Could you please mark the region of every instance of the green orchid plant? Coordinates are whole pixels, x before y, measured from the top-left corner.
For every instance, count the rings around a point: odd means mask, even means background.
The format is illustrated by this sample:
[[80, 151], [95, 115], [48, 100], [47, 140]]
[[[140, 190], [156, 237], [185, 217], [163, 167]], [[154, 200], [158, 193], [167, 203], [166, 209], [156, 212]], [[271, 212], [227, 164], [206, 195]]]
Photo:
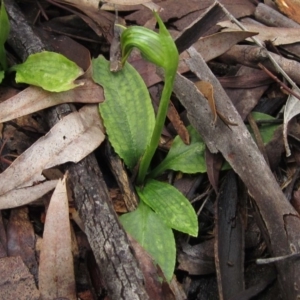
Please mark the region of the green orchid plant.
[[[179, 57], [176, 45], [158, 14], [154, 12], [159, 28], [158, 33], [139, 26], [133, 26], [125, 29], [121, 36], [122, 58], [123, 70], [116, 72], [111, 72], [107, 61], [101, 56], [93, 60], [93, 80], [103, 86], [106, 100], [99, 107], [109, 139], [115, 150], [125, 163], [129, 170], [134, 171], [137, 166], [136, 190], [140, 200], [139, 206], [135, 211], [122, 215], [120, 219], [124, 227], [152, 256], [162, 269], [167, 280], [171, 280], [174, 271], [176, 256], [176, 248], [172, 228], [196, 237], [198, 233], [198, 223], [195, 211], [188, 199], [170, 184], [156, 180], [151, 174], [150, 165], [154, 154], [157, 148], [166, 117], [178, 65]], [[154, 112], [148, 90], [140, 75], [130, 64], [126, 62], [133, 48], [138, 48], [145, 59], [163, 69], [165, 76], [164, 85], [156, 118]], [[197, 143], [200, 137], [191, 127], [192, 135], [192, 144]], [[182, 161], [181, 169], [186, 168], [186, 163]], [[172, 169], [172, 164], [168, 163], [166, 167]], [[163, 165], [159, 170], [165, 170]], [[159, 171], [154, 174], [159, 175]]]
[[122, 63], [124, 64], [130, 53], [133, 48], [138, 48], [147, 60], [164, 69], [165, 75], [165, 84], [163, 89], [159, 107], [156, 118], [155, 126], [153, 132], [151, 140], [141, 161], [137, 178], [137, 184], [142, 184], [149, 168], [151, 160], [159, 143], [160, 136], [163, 128], [167, 113], [169, 101], [172, 91], [179, 60], [179, 55], [175, 43], [163, 23], [158, 14], [154, 12], [156, 18], [159, 26], [159, 32], [158, 34], [146, 28], [137, 26], [133, 26], [125, 30], [124, 31], [121, 36], [122, 54]]

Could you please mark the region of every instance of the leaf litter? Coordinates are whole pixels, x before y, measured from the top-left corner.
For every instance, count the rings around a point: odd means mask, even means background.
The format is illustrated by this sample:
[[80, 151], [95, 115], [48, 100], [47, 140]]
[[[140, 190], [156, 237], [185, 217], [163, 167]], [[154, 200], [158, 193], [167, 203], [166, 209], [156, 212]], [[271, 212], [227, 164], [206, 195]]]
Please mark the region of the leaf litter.
[[[68, 212], [69, 201], [67, 197], [65, 180], [48, 180], [42, 175], [43, 170], [70, 162], [79, 162], [98, 147], [104, 139], [104, 130], [95, 105], [85, 105], [80, 110], [65, 117], [44, 136], [39, 139], [29, 148], [5, 166], [3, 162], [9, 152], [12, 143], [5, 145], [0, 153], [2, 173], [0, 175], [0, 209], [12, 208], [7, 231], [9, 250], [1, 259], [1, 271], [4, 278], [10, 278], [16, 267], [21, 269], [20, 273], [31, 288], [31, 299], [37, 299], [39, 293], [35, 283], [46, 299], [52, 299], [55, 291], [55, 297], [65, 297], [75, 299], [75, 281], [71, 249], [71, 230]], [[187, 272], [174, 284], [178, 289], [185, 287], [185, 297], [192, 297], [191, 283], [195, 275], [205, 282], [206, 286], [211, 280], [200, 275], [215, 272], [211, 264], [211, 256], [213, 252], [217, 268], [218, 288], [207, 289], [196, 283], [201, 294], [209, 293], [220, 299], [234, 296], [245, 297], [252, 289], [246, 290], [244, 286], [256, 287], [259, 280], [259, 272], [253, 273], [258, 267], [251, 262], [244, 270], [243, 264], [244, 246], [250, 255], [252, 261], [267, 254], [272, 255], [277, 252], [272, 247], [260, 252], [268, 246], [261, 237], [249, 243], [249, 236], [260, 236], [261, 232], [257, 225], [255, 212], [245, 204], [249, 204], [246, 187], [238, 182], [243, 193], [239, 201], [240, 211], [223, 222], [213, 234], [214, 216], [224, 213], [221, 200], [211, 191], [210, 180], [215, 191], [219, 190], [226, 204], [233, 197], [228, 190], [231, 186], [232, 179], [224, 179], [227, 171], [220, 171], [220, 162], [206, 152], [207, 161], [205, 166], [205, 153], [201, 150], [201, 166], [194, 166], [196, 170], [207, 169], [208, 175], [202, 172], [190, 175], [175, 171], [174, 183], [182, 177], [190, 181], [197, 179], [198, 186], [190, 187], [188, 198], [195, 203], [195, 208], [199, 211], [200, 237], [193, 239], [193, 245], [198, 246], [216, 239], [215, 248], [209, 247], [198, 250], [187, 241], [181, 243], [184, 249], [189, 249], [189, 256], [179, 249], [178, 256], [181, 268]], [[163, 20], [175, 30], [174, 35], [182, 35], [198, 23], [208, 29], [193, 43], [195, 49], [202, 54], [213, 72], [224, 86], [242, 119], [246, 119], [248, 114], [254, 110], [277, 117], [257, 121], [258, 129], [270, 125], [282, 123], [282, 105], [288, 97], [276, 83], [272, 84], [264, 78], [256, 65], [236, 66], [229, 60], [222, 59], [222, 54], [240, 42], [248, 51], [250, 47], [244, 40], [258, 32], [262, 42], [272, 41], [268, 46], [269, 51], [283, 51], [278, 45], [293, 44], [298, 43], [298, 36], [290, 33], [298, 32], [280, 25], [246, 25], [251, 32], [240, 31], [236, 28], [231, 32], [219, 32], [218, 21], [204, 17], [209, 14], [206, 9], [218, 11], [221, 21], [224, 16], [213, 1], [201, 2], [191, 1], [181, 11], [176, 8], [183, 5], [179, 1], [154, 1], [164, 9], [162, 13]], [[4, 127], [9, 126], [17, 118], [64, 103], [74, 103], [80, 109], [80, 103], [99, 103], [104, 101], [103, 89], [88, 79], [81, 79], [82, 86], [70, 91], [54, 94], [35, 87], [28, 87], [16, 95], [0, 104], [0, 120]], [[281, 170], [287, 171], [299, 163], [299, 135], [297, 131], [297, 98], [290, 95], [284, 111], [284, 144], [291, 159], [285, 160], [282, 155], [283, 138], [277, 138], [278, 149], [273, 148], [272, 156], [280, 158], [277, 164], [272, 166], [279, 183], [290, 184], [294, 191], [292, 204], [296, 202], [298, 189], [297, 172], [288, 179], [278, 168], [281, 161]], [[40, 272], [38, 276], [28, 264], [34, 250], [33, 233], [37, 228], [28, 225], [29, 213], [37, 207], [41, 210], [49, 201], [49, 192], [57, 186], [48, 207], [44, 232], [43, 246], [39, 264]], [[99, 24], [95, 25], [96, 7], [94, 3], [87, 9], [80, 3], [74, 4], [78, 9], [88, 13], [90, 20], [82, 16], [100, 38], [106, 37], [108, 47], [113, 35], [108, 30], [113, 27], [114, 16], [112, 12], [105, 12], [102, 16], [110, 16]], [[120, 5], [120, 14], [128, 21], [143, 24], [150, 20], [151, 14], [140, 1], [119, 1], [115, 0], [113, 4]], [[210, 109], [207, 103], [202, 106], [209, 118], [200, 119], [213, 127], [223, 127], [216, 118], [216, 110], [220, 105], [220, 88], [210, 83], [209, 89]], [[248, 16], [255, 20], [255, 5], [250, 1], [219, 1], [237, 18]], [[160, 80], [153, 67], [140, 64], [139, 71], [146, 80], [148, 88], [154, 85]], [[190, 51], [181, 53], [182, 61], [178, 72], [188, 75], [195, 82], [199, 80], [191, 71], [188, 61], [192, 55]], [[224, 260], [225, 247], [228, 243], [235, 246], [230, 250], [238, 251], [233, 255], [243, 260], [237, 264], [230, 260]], [[226, 290], [226, 277], [233, 268], [234, 263], [234, 276], [241, 281], [230, 290]], [[273, 299], [278, 284], [273, 282], [273, 274], [260, 270], [271, 283], [271, 287], [267, 292], [269, 299]], [[191, 111], [186, 112], [174, 95], [174, 106], [186, 125]], [[11, 282], [6, 291], [12, 298], [22, 299], [18, 284]], [[236, 227], [239, 234], [234, 242], [221, 231]], [[235, 162], [235, 145], [239, 143], [239, 135], [236, 140], [228, 140], [223, 143], [231, 145], [230, 158]], [[30, 247], [17, 253], [24, 245], [21, 239], [17, 245], [18, 236], [31, 239]], [[164, 130], [173, 140], [175, 136], [172, 126], [167, 123]], [[122, 13], [122, 5], [131, 4], [133, 13]], [[285, 226], [293, 231], [296, 227], [289, 217]], [[65, 260], [61, 259], [55, 264], [51, 258], [54, 252], [58, 257], [69, 257]], [[290, 292], [280, 291], [288, 299], [293, 299], [294, 293], [290, 288]], [[186, 49], [190, 46], [188, 40], [180, 39], [181, 47]], [[269, 219], [266, 221], [268, 230], [282, 223], [274, 224]], [[173, 287], [171, 299], [181, 299]], [[148, 279], [153, 276], [154, 269], [143, 274]], [[235, 131], [234, 127], [229, 124], [223, 132]], [[58, 282], [52, 282], [53, 275], [65, 279]], [[222, 138], [211, 134], [210, 138], [212, 142]], [[28, 136], [28, 128], [20, 126], [16, 130], [23, 130]], [[15, 208], [29, 203], [29, 209]], [[90, 287], [84, 291], [93, 299]], [[264, 218], [264, 207], [258, 206]], [[203, 134], [207, 143], [207, 136], [203, 125]], [[254, 200], [260, 203], [255, 194], [251, 194]], [[5, 220], [9, 218], [3, 210], [2, 214]], [[260, 82], [263, 78], [263, 86], [254, 86]], [[246, 186], [251, 177], [243, 180]], [[287, 215], [297, 214], [291, 209]], [[218, 203], [218, 212], [212, 208]], [[97, 54], [105, 52], [104, 46]], [[194, 253], [202, 257], [196, 260]], [[271, 72], [276, 72], [271, 67], [267, 65]], [[274, 199], [273, 207], [279, 204]], [[5, 249], [5, 239], [0, 239], [3, 244]], [[260, 62], [266, 62], [263, 55]], [[26, 293], [23, 299], [30, 299]], [[56, 9], [61, 14], [62, 7]], [[248, 168], [256, 168], [255, 163]], [[115, 115], [116, 120], [123, 116]], [[221, 111], [226, 117], [228, 112]], [[20, 255], [15, 258], [6, 256]], [[221, 55], [221, 60], [214, 60]], [[278, 242], [278, 247], [285, 248]], [[281, 9], [281, 1], [277, 1]], [[165, 155], [162, 150], [159, 155]], [[292, 283], [294, 277], [289, 277]], [[82, 295], [79, 289], [77, 295]], [[222, 25], [231, 25], [227, 22]], [[287, 211], [286, 206], [282, 211]]]

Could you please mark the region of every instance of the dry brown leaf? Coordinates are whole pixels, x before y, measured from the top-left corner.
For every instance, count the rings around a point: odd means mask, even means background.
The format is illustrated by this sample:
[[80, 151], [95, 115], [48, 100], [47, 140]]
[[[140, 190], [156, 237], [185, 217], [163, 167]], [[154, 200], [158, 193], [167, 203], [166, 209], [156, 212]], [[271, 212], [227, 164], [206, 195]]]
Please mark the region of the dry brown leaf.
[[79, 112], [75, 112], [65, 117], [56, 124], [45, 136], [41, 138], [15, 160], [4, 172], [0, 174], [0, 196], [14, 189], [27, 186], [31, 186], [34, 182], [45, 180], [41, 174], [43, 170], [67, 162], [78, 162], [89, 154], [101, 144], [105, 137], [103, 133], [103, 127], [99, 117], [97, 105], [85, 105]]
[[[294, 96], [290, 94], [286, 103], [284, 111], [283, 133], [283, 136], [286, 153], [286, 156], [290, 156], [291, 154], [287, 138], [288, 130], [288, 124], [291, 119], [297, 115], [300, 114], [300, 101]], [[298, 93], [298, 91], [294, 89], [292, 90], [296, 93]]]
[[217, 119], [217, 114], [215, 102], [214, 98], [214, 94], [213, 87], [211, 84], [211, 83], [204, 81], [199, 81], [195, 82], [195, 85], [198, 89], [204, 96], [208, 101], [211, 111], [213, 115], [213, 120], [214, 124], [216, 123]]
[[[280, 45], [285, 45], [300, 42], [300, 29], [294, 28], [281, 28], [275, 27], [259, 26], [251, 24], [243, 23], [247, 30], [247, 32], [258, 32], [257, 38], [263, 42], [267, 41], [271, 41], [275, 46]], [[229, 21], [218, 22], [218, 25], [225, 29], [221, 30], [224, 32], [229, 31], [235, 31], [240, 29], [236, 24], [234, 24]]]
[[206, 62], [211, 60], [219, 56], [227, 51], [234, 45], [244, 40], [249, 37], [253, 36], [257, 34], [256, 32], [242, 31], [233, 31], [229, 32], [220, 32], [201, 38], [193, 45], [197, 51], [201, 54], [203, 58]]
[[[65, 2], [71, 5], [76, 6], [79, 8], [82, 7], [87, 7], [92, 8], [96, 10], [98, 10], [100, 0], [65, 0], [62, 2]], [[104, 0], [106, 1], [108, 0]]]
[[28, 207], [20, 207], [22, 208], [12, 209], [7, 227], [7, 246], [8, 256], [20, 256], [32, 275], [33, 275], [37, 283], [38, 280], [38, 265], [35, 250], [35, 244], [36, 240], [35, 235], [32, 224], [29, 218], [28, 213]]
[[153, 1], [145, 0], [104, 0], [106, 1], [102, 1], [109, 4], [124, 5], [136, 5], [148, 3]]
[[300, 24], [300, 4], [299, 0], [275, 0], [275, 3], [281, 12], [288, 16], [291, 19], [295, 21]]
[[68, 200], [66, 184], [66, 176], [64, 179], [59, 181], [51, 199], [47, 212], [43, 237], [42, 247], [40, 256], [39, 275], [39, 289], [41, 294], [41, 298], [45, 300], [52, 300], [61, 297], [72, 300], [76, 300], [75, 280], [74, 273], [72, 250], [71, 235], [68, 204]]
[[50, 191], [54, 189], [57, 183], [57, 180], [52, 180], [50, 181], [45, 181], [45, 182], [33, 185], [33, 186], [15, 189], [8, 192], [3, 195], [0, 196], [0, 209], [6, 209], [13, 208], [28, 204], [32, 202], [41, 197]]
[[20, 257], [6, 257], [0, 259], [0, 299], [11, 300], [16, 300], [14, 299], [23, 300], [39, 300], [40, 298], [39, 292], [36, 287], [33, 277], [29, 272], [27, 268]]
[[65, 92], [57, 93], [52, 93], [44, 90], [38, 87], [31, 86], [9, 99], [5, 101], [0, 104], [0, 122], [6, 122], [13, 119], [50, 107], [63, 103], [71, 103], [75, 102], [86, 103], [99, 103], [104, 101], [104, 95], [102, 87], [96, 84], [91, 80], [87, 79], [83, 79], [84, 85], [74, 89]]

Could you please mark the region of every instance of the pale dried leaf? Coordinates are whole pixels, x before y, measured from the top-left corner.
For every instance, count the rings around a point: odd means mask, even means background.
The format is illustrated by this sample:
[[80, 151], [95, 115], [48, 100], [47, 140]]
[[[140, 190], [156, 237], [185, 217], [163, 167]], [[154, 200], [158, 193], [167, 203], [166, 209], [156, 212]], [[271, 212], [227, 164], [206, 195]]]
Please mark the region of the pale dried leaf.
[[[248, 32], [256, 32], [259, 34], [256, 36], [261, 42], [270, 41], [276, 46], [279, 45], [285, 45], [300, 42], [300, 29], [296, 28], [287, 28], [269, 27], [250, 24], [242, 23], [246, 28]], [[217, 24], [223, 28], [226, 28], [221, 31], [232, 31], [241, 30], [237, 25], [232, 23], [229, 21], [224, 21]], [[251, 39], [248, 40], [251, 41]]]
[[[290, 94], [286, 103], [284, 111], [283, 133], [283, 136], [286, 153], [286, 156], [290, 156], [291, 154], [287, 138], [288, 128], [288, 124], [291, 119], [297, 115], [300, 114], [300, 101], [294, 96]], [[298, 94], [298, 91], [295, 89], [293, 89], [294, 92]]]
[[[61, 2], [65, 2], [71, 5], [75, 6], [79, 8], [84, 7], [92, 8], [93, 9], [98, 10], [100, 0], [65, 0]], [[105, 1], [106, 3], [106, 0]]]
[[52, 181], [47, 181], [39, 184], [28, 187], [21, 188], [12, 190], [0, 196], [0, 209], [6, 209], [13, 208], [28, 204], [38, 199], [50, 191], [54, 189], [57, 183], [57, 180], [50, 180]]
[[43, 109], [63, 103], [72, 103], [76, 102], [85, 103], [99, 103], [104, 101], [104, 96], [102, 87], [94, 83], [91, 79], [83, 79], [84, 85], [78, 87], [78, 88], [59, 93], [54, 93], [46, 91], [39, 87], [31, 86], [22, 91], [16, 95], [5, 101], [0, 104], [0, 122], [6, 122], [13, 119], [39, 111]]
[[124, 5], [136, 5], [148, 3], [153, 1], [145, 0], [104, 0], [106, 1], [102, 1], [109, 4]]
[[66, 179], [64, 176], [64, 179], [59, 181], [51, 199], [47, 212], [43, 237], [42, 248], [40, 256], [39, 275], [39, 289], [41, 294], [41, 298], [45, 300], [51, 300], [61, 297], [72, 300], [76, 300], [75, 282], [73, 262], [71, 236], [68, 203], [68, 199], [66, 185]]
[[41, 174], [43, 170], [61, 164], [68, 162], [78, 162], [89, 154], [99, 146], [105, 137], [103, 133], [103, 127], [99, 117], [97, 105], [85, 105], [79, 112], [75, 112], [65, 117], [56, 124], [45, 136], [41, 138], [15, 160], [4, 172], [0, 174], [0, 196], [16, 188], [27, 186], [31, 186], [33, 182], [40, 181], [42, 177]]

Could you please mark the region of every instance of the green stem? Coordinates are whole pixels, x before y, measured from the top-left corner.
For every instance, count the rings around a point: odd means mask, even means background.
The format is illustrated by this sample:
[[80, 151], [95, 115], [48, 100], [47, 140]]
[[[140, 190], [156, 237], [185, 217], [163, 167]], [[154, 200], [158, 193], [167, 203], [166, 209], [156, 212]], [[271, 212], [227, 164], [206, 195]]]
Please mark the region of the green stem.
[[145, 152], [140, 163], [139, 170], [137, 178], [137, 185], [141, 185], [144, 181], [152, 159], [157, 148], [159, 144], [159, 141], [161, 134], [165, 121], [167, 114], [169, 101], [172, 91], [174, 81], [176, 72], [172, 71], [165, 74], [165, 84], [163, 89], [157, 114], [156, 119], [154, 130], [151, 139], [150, 143]]

